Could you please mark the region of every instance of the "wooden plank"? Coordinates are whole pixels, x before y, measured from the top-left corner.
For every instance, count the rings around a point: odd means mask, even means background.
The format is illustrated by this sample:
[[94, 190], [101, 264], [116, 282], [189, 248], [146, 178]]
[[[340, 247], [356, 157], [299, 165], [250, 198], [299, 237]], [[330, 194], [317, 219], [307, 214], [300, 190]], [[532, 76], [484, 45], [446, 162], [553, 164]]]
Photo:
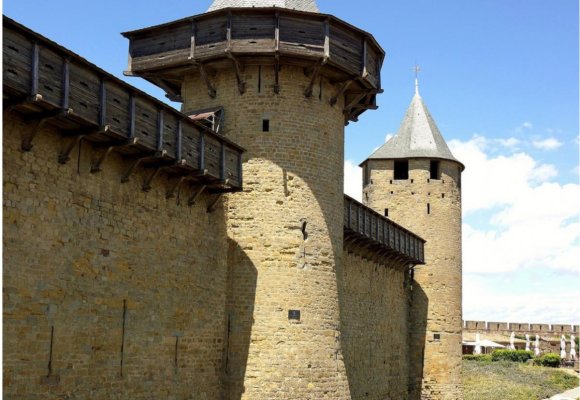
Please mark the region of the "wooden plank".
[[22, 95], [26, 94], [30, 94], [32, 85], [31, 79], [33, 44], [29, 39], [11, 30], [4, 29], [3, 34], [3, 84], [9, 87]]
[[164, 113], [163, 124], [163, 132], [162, 137], [161, 150], [164, 150], [173, 157], [175, 155], [176, 160], [180, 161], [180, 149], [179, 151], [180, 143], [179, 132], [181, 123], [180, 122], [175, 114], [167, 112], [168, 113]]
[[69, 103], [75, 114], [80, 116], [96, 125], [99, 124], [100, 90], [100, 78], [97, 74], [87, 67], [72, 61], [70, 68], [70, 96]]
[[231, 40], [245, 40], [274, 39], [275, 33], [275, 16], [268, 14], [248, 14], [244, 13], [240, 14], [236, 13], [232, 18], [231, 23]]
[[157, 117], [158, 111], [156, 105], [148, 99], [141, 97], [137, 97], [135, 104], [135, 135], [139, 140], [139, 142], [144, 144], [152, 150], [157, 148]]
[[197, 169], [200, 167], [200, 145], [201, 139], [199, 130], [195, 129], [191, 124], [187, 123], [182, 123], [182, 145], [181, 158], [185, 159], [187, 164]]
[[111, 130], [122, 137], [129, 138], [130, 112], [129, 114], [130, 104], [130, 95], [123, 87], [111, 81], [107, 81], [105, 84], [106, 97], [105, 108], [105, 121], [104, 125], [109, 125]]
[[219, 141], [212, 135], [204, 135], [205, 139], [204, 152], [205, 169], [208, 169], [209, 174], [217, 178], [220, 177], [221, 153], [221, 145]]
[[60, 55], [45, 47], [44, 47], [39, 51], [38, 66], [38, 79], [36, 80], [34, 76], [34, 62], [33, 65], [33, 87], [32, 91], [35, 91], [34, 86], [36, 81], [38, 86], [37, 87], [36, 92], [42, 95], [44, 101], [48, 102], [59, 108], [62, 103], [61, 99], [63, 91], [62, 84], [64, 60]]

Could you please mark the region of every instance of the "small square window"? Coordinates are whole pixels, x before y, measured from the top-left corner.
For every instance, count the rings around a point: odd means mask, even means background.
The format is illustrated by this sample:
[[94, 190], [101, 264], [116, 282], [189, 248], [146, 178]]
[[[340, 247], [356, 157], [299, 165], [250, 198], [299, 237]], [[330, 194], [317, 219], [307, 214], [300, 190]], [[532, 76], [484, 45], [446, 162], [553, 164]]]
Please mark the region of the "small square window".
[[434, 333], [433, 338], [434, 341], [440, 341], [441, 339], [441, 334], [439, 333]]
[[409, 167], [408, 162], [409, 161], [406, 160], [402, 161], [395, 161], [394, 164], [394, 179], [397, 180], [404, 180], [408, 179], [409, 175]]

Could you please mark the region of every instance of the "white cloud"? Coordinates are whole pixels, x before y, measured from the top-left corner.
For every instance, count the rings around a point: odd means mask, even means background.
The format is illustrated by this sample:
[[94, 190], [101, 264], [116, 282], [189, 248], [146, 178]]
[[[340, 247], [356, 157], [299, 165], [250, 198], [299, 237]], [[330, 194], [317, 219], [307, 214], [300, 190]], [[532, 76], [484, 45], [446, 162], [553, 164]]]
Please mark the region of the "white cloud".
[[[524, 153], [491, 157], [487, 153], [489, 141], [480, 135], [466, 142], [450, 141], [453, 154], [461, 160], [465, 160], [466, 168], [462, 180], [463, 184], [462, 193], [465, 221], [463, 229], [464, 269], [466, 273], [489, 274], [533, 268], [547, 268], [564, 271], [580, 271], [580, 224], [579, 220], [580, 184], [561, 185], [550, 180], [558, 174], [556, 168], [549, 164], [540, 164], [529, 155]], [[482, 216], [487, 223], [481, 224]]]
[[344, 164], [344, 193], [357, 200], [362, 202], [362, 169], [351, 160], [346, 160]]
[[508, 138], [504, 138], [506, 139], [501, 138], [495, 139], [493, 140], [501, 146], [509, 149], [518, 147], [521, 143], [519, 139], [512, 137]]
[[385, 142], [388, 142], [393, 136], [394, 138], [394, 134], [392, 133], [387, 133], [385, 137]]
[[530, 130], [533, 129], [533, 125], [531, 122], [527, 121], [526, 121], [521, 124], [521, 125], [518, 126], [513, 130], [517, 133], [521, 133], [526, 130]]
[[550, 164], [539, 164], [530, 155], [523, 153], [517, 153], [507, 156], [501, 155], [492, 158], [486, 153], [490, 148], [490, 141], [483, 136], [474, 136], [471, 140], [464, 142], [453, 140], [449, 142], [452, 152], [459, 160], [463, 160], [466, 166], [463, 176], [463, 208], [466, 214], [480, 210], [491, 209], [498, 206], [504, 206], [516, 202], [520, 195], [530, 187], [546, 181], [556, 176], [558, 171]]
[[578, 290], [547, 290], [540, 285], [527, 293], [512, 293], [508, 290], [498, 291], [485, 282], [473, 279], [464, 281], [463, 291], [464, 295], [463, 303], [465, 320], [476, 320], [508, 322], [573, 324], [577, 324], [580, 313], [578, 298]]
[[555, 138], [551, 137], [541, 140], [536, 140], [532, 141], [532, 145], [536, 148], [542, 150], [554, 150], [562, 146], [564, 144]]

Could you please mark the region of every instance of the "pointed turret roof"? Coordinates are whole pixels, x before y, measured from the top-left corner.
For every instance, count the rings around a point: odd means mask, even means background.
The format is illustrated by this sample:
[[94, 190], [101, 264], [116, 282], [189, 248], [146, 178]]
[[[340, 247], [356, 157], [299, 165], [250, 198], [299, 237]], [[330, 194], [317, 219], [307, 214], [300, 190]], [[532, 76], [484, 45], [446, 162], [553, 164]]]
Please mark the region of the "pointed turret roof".
[[300, 11], [315, 12], [319, 12], [317, 5], [315, 0], [214, 0], [208, 11], [213, 11], [218, 9], [227, 8], [260, 7], [276, 7], [299, 10]]
[[396, 135], [390, 139], [375, 151], [368, 159], [388, 159], [425, 158], [444, 159], [454, 161], [460, 164], [464, 168], [463, 164], [454, 157], [446, 143], [428, 109], [420, 95], [418, 89], [418, 85], [416, 85], [416, 91], [398, 131]]

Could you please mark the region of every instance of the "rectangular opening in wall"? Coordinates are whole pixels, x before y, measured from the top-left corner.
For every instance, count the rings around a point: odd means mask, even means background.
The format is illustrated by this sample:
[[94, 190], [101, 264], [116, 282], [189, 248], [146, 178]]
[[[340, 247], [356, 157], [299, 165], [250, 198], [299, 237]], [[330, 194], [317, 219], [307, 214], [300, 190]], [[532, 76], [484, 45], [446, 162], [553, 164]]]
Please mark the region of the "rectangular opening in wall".
[[263, 119], [262, 122], [262, 131], [265, 132], [270, 132], [270, 123], [269, 119]]
[[365, 186], [369, 184], [370, 180], [370, 173], [368, 164], [365, 164], [363, 167], [363, 185]]
[[440, 341], [441, 339], [441, 334], [439, 333], [434, 333], [433, 338], [434, 341]]
[[384, 211], [384, 216], [387, 217], [388, 217], [389, 213], [388, 212], [388, 208], [385, 208]]
[[431, 209], [430, 208], [430, 203], [427, 203], [427, 214], [430, 214]]
[[435, 160], [431, 160], [430, 163], [430, 179], [440, 180], [440, 162]]
[[402, 160], [400, 161], [395, 161], [394, 164], [394, 179], [397, 180], [404, 180], [408, 179], [409, 175], [409, 168], [408, 161], [406, 160]]

